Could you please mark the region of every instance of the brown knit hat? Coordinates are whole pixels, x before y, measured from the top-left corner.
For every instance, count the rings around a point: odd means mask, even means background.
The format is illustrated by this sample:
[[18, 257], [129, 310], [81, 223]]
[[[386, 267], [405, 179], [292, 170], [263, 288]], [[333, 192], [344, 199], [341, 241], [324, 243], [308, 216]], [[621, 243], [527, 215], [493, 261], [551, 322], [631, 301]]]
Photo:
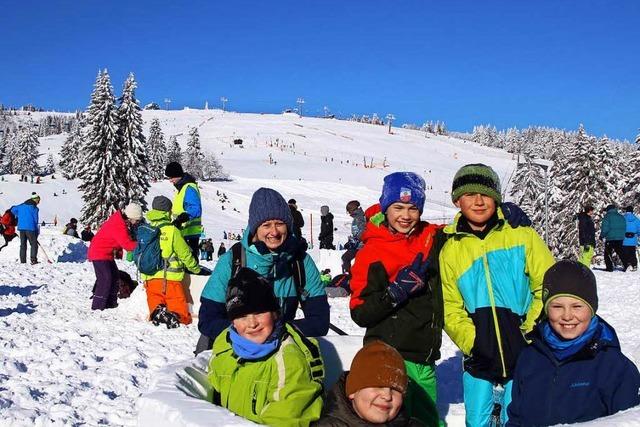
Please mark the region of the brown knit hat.
[[379, 340], [367, 343], [355, 356], [351, 365], [350, 371], [347, 377], [345, 390], [347, 397], [363, 388], [374, 387], [389, 387], [398, 391], [404, 394], [407, 388], [408, 380], [403, 358], [396, 349]]

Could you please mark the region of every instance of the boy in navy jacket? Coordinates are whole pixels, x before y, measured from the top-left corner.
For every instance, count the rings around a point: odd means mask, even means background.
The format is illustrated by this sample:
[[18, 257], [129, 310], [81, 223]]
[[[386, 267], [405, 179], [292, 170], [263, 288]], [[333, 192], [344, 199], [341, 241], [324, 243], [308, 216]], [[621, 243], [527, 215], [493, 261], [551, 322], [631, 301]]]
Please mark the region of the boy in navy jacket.
[[532, 345], [523, 350], [518, 360], [514, 374], [512, 392], [512, 401], [508, 408], [508, 426], [537, 426], [581, 422], [603, 417], [639, 404], [640, 375], [636, 366], [623, 355], [614, 329], [596, 314], [598, 303], [595, 277], [590, 269], [575, 261], [564, 260], [557, 263], [545, 273], [543, 295], [545, 319], [533, 330]]

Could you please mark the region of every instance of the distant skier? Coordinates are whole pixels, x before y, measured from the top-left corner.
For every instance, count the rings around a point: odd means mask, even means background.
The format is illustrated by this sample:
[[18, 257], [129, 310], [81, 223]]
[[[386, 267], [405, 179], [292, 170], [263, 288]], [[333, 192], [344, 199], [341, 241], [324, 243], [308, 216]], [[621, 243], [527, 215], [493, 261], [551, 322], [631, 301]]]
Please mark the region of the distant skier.
[[11, 208], [13, 215], [18, 218], [17, 228], [20, 233], [20, 263], [26, 263], [26, 248], [28, 240], [30, 247], [30, 260], [31, 264], [37, 264], [39, 225], [39, 212], [38, 205], [40, 202], [40, 196], [33, 191], [31, 197], [23, 203]]
[[615, 204], [609, 204], [606, 209], [606, 213], [602, 220], [601, 225], [600, 239], [605, 239], [605, 250], [604, 255], [606, 270], [612, 273], [615, 265], [612, 256], [614, 251], [616, 253], [623, 263], [623, 265], [626, 269], [626, 264], [623, 252], [622, 251], [622, 244], [625, 236], [626, 224], [625, 218], [619, 213]]
[[329, 212], [329, 207], [325, 205], [321, 207], [321, 224], [320, 233], [318, 237], [320, 244], [320, 249], [335, 249], [335, 246], [333, 244], [333, 234], [334, 228], [333, 221], [334, 217], [332, 213]]
[[579, 240], [581, 255], [579, 261], [585, 266], [590, 267], [595, 247], [595, 225], [592, 218], [594, 210], [593, 206], [587, 204], [582, 212], [577, 215], [578, 224]]
[[640, 220], [633, 212], [633, 207], [628, 205], [625, 209], [626, 212], [624, 216], [626, 223], [625, 237], [623, 241], [623, 253], [625, 258], [624, 261], [625, 270], [631, 265], [632, 271], [636, 271], [638, 263], [636, 253], [636, 249], [638, 242], [638, 235], [640, 232]]
[[219, 258], [226, 253], [226, 248], [224, 242], [221, 242], [221, 243], [218, 249], [217, 253], [217, 257]]
[[199, 246], [199, 238], [203, 230], [201, 222], [202, 212], [201, 197], [199, 188], [194, 177], [189, 174], [184, 172], [181, 165], [176, 162], [171, 162], [166, 166], [165, 175], [177, 190], [172, 205], [173, 224], [181, 229], [181, 233], [190, 248], [195, 259], [198, 259]]
[[346, 208], [347, 213], [352, 217], [351, 232], [347, 242], [343, 247], [347, 250], [342, 256], [342, 273], [350, 273], [351, 269], [351, 262], [355, 257], [357, 252], [362, 246], [361, 236], [365, 228], [366, 222], [365, 215], [360, 205], [360, 201], [354, 200], [347, 203]]
[[302, 215], [299, 211], [297, 207], [297, 203], [295, 199], [289, 199], [288, 203], [291, 213], [293, 220], [293, 234], [300, 238], [302, 237], [302, 229], [305, 223]]

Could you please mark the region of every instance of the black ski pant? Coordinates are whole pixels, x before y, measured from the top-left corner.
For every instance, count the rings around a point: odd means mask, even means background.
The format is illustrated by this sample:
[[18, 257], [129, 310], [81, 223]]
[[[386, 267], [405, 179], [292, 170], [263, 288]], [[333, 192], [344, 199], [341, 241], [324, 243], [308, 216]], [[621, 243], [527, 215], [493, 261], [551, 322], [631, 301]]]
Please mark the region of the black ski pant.
[[357, 251], [358, 250], [352, 249], [347, 249], [345, 253], [341, 256], [342, 262], [342, 272], [350, 274], [351, 268], [351, 261], [355, 258]]
[[636, 250], [636, 246], [623, 246], [622, 250], [623, 252], [624, 258], [623, 263], [626, 270], [629, 266], [630, 266], [634, 268], [637, 268], [638, 260], [637, 262]]
[[26, 259], [27, 241], [29, 242], [30, 248], [30, 260], [32, 264], [37, 263], [38, 243], [36, 231], [22, 230], [20, 232], [20, 246], [19, 255], [21, 263], [26, 263]]
[[320, 249], [335, 249], [335, 247], [333, 244], [333, 235], [329, 235], [331, 236], [321, 238], [320, 241]]
[[623, 240], [607, 240], [605, 244], [604, 256], [606, 269], [608, 271], [613, 271], [615, 265], [613, 261], [612, 256], [613, 252], [615, 252], [621, 260], [623, 262], [623, 266], [626, 267], [627, 265], [623, 251]]
[[184, 236], [184, 239], [191, 250], [191, 252], [196, 261], [200, 260], [199, 259], [199, 242], [200, 238], [196, 235], [197, 236]]

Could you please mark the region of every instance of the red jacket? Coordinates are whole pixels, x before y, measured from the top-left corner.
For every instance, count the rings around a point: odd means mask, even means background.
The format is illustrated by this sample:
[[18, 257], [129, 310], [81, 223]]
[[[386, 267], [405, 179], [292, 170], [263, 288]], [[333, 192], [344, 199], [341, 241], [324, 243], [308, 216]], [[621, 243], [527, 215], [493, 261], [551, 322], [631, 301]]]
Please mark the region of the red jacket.
[[366, 286], [369, 267], [373, 262], [382, 262], [391, 283], [401, 268], [411, 264], [419, 252], [423, 253], [426, 259], [431, 249], [436, 231], [444, 226], [431, 224], [423, 221], [419, 222], [409, 235], [393, 232], [383, 223], [377, 224], [377, 215], [380, 211], [380, 205], [374, 205], [366, 210], [367, 223], [365, 230], [362, 235], [363, 247], [357, 252], [354, 264], [351, 270], [351, 279], [350, 284], [352, 293], [349, 307], [353, 309], [364, 302], [359, 296]]
[[88, 252], [88, 260], [93, 261], [110, 260], [114, 260], [113, 251], [116, 249], [124, 249], [128, 251], [133, 251], [136, 246], [136, 241], [131, 239], [127, 227], [126, 223], [120, 211], [116, 211], [104, 222], [91, 241]]

